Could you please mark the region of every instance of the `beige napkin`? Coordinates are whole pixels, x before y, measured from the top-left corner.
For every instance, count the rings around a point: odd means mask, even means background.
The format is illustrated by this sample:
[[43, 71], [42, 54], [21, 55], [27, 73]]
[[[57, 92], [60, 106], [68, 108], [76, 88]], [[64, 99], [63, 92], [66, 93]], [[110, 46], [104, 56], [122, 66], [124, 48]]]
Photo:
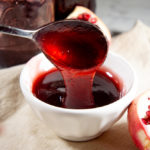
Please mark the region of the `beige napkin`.
[[[55, 135], [51, 129], [49, 129], [41, 122], [38, 119], [34, 114], [29, 106], [24, 100], [19, 87], [19, 76], [22, 69], [23, 65], [19, 66], [6, 69], [0, 70], [0, 150], [135, 150], [137, 149], [134, 145], [128, 131], [126, 113], [124, 115], [113, 127], [96, 139], [86, 142], [69, 142], [61, 139]], [[135, 69], [139, 80], [139, 84], [137, 94], [140, 93], [150, 87], [150, 50], [150, 29], [141, 22], [137, 22], [134, 28], [130, 31], [116, 37], [112, 41], [111, 50], [121, 55], [127, 59]]]

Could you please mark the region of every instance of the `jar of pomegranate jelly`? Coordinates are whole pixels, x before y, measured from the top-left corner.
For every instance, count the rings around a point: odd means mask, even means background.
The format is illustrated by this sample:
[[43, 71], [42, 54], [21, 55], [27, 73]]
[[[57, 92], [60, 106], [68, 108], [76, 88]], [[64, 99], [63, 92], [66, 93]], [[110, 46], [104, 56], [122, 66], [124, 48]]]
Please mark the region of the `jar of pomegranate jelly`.
[[[0, 24], [13, 26], [16, 27], [24, 29], [35, 29], [48, 23], [54, 20], [54, 0], [0, 0]], [[39, 50], [33, 42], [27, 39], [11, 36], [0, 33], [0, 68], [8, 67], [11, 66], [24, 63], [30, 59], [31, 57], [39, 52]]]

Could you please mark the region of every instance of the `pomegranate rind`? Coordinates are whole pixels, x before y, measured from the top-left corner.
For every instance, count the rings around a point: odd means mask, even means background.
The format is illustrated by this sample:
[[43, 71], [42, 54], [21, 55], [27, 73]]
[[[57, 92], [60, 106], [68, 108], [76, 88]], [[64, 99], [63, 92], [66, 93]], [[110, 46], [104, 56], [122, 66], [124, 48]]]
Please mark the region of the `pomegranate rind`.
[[136, 146], [141, 150], [150, 150], [150, 125], [145, 125], [142, 120], [142, 119], [146, 113], [148, 106], [147, 104], [148, 98], [150, 95], [150, 91], [146, 91], [133, 100], [132, 104], [129, 106], [128, 111], [128, 128], [131, 136]]
[[72, 13], [65, 19], [77, 19], [78, 16], [84, 13], [86, 13], [90, 14], [92, 18], [96, 18], [97, 22], [96, 20], [96, 23], [93, 23], [96, 25], [100, 28], [107, 40], [110, 46], [111, 40], [111, 34], [109, 30], [102, 20], [96, 16], [97, 15], [90, 10], [89, 9], [82, 6], [76, 6]]

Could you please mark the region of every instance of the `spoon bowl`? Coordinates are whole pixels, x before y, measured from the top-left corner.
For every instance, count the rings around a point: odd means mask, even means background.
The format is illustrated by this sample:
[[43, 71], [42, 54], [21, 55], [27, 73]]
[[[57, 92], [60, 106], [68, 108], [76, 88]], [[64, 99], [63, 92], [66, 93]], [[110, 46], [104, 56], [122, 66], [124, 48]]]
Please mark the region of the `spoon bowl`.
[[90, 69], [95, 69], [95, 68], [103, 63], [106, 57], [108, 50], [108, 43], [104, 35], [101, 30], [97, 26], [86, 21], [78, 20], [63, 20], [61, 21], [53, 22], [39, 28], [40, 29], [32, 30], [25, 30], [12, 27], [8, 26], [1, 26], [0, 24], [0, 32], [7, 34], [24, 38], [27, 38], [34, 41], [39, 48], [43, 51], [46, 56], [53, 64], [57, 66], [61, 66], [73, 69], [83, 69], [81, 70]]

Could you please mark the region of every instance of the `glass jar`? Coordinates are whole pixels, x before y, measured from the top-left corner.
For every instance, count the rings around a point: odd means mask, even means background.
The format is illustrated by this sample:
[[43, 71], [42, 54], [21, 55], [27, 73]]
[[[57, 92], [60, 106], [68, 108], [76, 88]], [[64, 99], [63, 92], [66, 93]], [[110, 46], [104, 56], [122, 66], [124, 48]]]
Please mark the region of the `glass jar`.
[[[54, 0], [1, 0], [0, 3], [0, 24], [13, 26], [16, 27], [29, 30], [36, 29], [39, 27], [44, 25], [54, 20]], [[36, 55], [40, 51], [35, 44], [31, 41], [27, 39], [11, 36], [0, 33], [0, 68], [9, 67], [15, 65], [24, 63], [29, 60], [32, 56]]]

